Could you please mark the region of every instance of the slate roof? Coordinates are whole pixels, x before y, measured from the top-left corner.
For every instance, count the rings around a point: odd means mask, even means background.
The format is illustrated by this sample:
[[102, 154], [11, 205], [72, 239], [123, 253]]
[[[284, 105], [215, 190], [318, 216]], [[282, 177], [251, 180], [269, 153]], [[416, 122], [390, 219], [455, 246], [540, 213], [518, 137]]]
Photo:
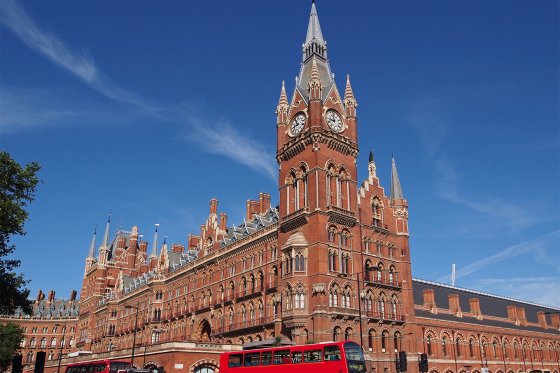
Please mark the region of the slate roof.
[[30, 317], [50, 319], [53, 318], [71, 318], [78, 317], [79, 311], [79, 306], [77, 301], [71, 301], [67, 299], [55, 299], [51, 304], [46, 300], [42, 300], [38, 303], [32, 300], [32, 314], [30, 315], [24, 313], [21, 308], [17, 308], [13, 316], [18, 317], [30, 318]]
[[[275, 223], [279, 220], [279, 214], [277, 208], [271, 208], [261, 215], [255, 214], [253, 219], [249, 221], [244, 220], [242, 224], [226, 228], [226, 234], [221, 244], [222, 248], [232, 244], [239, 240], [244, 238], [262, 229]], [[195, 261], [199, 256], [199, 251], [197, 247], [193, 249], [189, 249], [182, 253], [174, 252], [170, 249], [167, 249], [167, 254], [169, 261], [169, 271], [173, 272], [178, 270], [189, 263]], [[123, 275], [123, 293], [126, 294], [146, 285], [150, 280], [156, 276], [157, 272], [153, 270], [135, 278]], [[117, 238], [114, 238], [112, 245], [116, 242]], [[125, 234], [128, 232], [120, 231]]]
[[[506, 319], [508, 318], [507, 309], [508, 306], [515, 306], [525, 309], [526, 318], [529, 323], [538, 323], [537, 311], [541, 311], [558, 313], [560, 309], [552, 307], [475, 291], [418, 279], [413, 279], [413, 293], [415, 305], [423, 305], [423, 291], [431, 288], [434, 292], [434, 297], [437, 308], [449, 309], [449, 303], [448, 296], [452, 294], [458, 294], [460, 308], [464, 313], [470, 310], [469, 300], [472, 298], [478, 298], [481, 312], [483, 316], [491, 316]], [[465, 316], [459, 318], [453, 315], [439, 313], [435, 314], [428, 311], [420, 310], [416, 310], [416, 315], [418, 316], [451, 321], [461, 321], [476, 324], [500, 327], [505, 327], [524, 330], [544, 331], [539, 327], [525, 326], [518, 326], [510, 322], [503, 322], [492, 320], [478, 320], [477, 318]], [[549, 314], [546, 322], [550, 325], [551, 322]], [[560, 331], [555, 330], [554, 333], [560, 335]], [[547, 333], [551, 330], [547, 328]]]
[[223, 240], [221, 246], [225, 247], [233, 243], [238, 240], [250, 235], [255, 232], [266, 227], [276, 223], [279, 219], [279, 214], [277, 208], [271, 208], [261, 215], [255, 214], [253, 219], [249, 221], [245, 220], [242, 224], [238, 226], [228, 227], [226, 230], [226, 235]]
[[427, 310], [415, 310], [416, 317], [424, 317], [424, 318], [440, 320], [456, 322], [462, 322], [470, 324], [501, 328], [505, 328], [525, 331], [544, 332], [559, 335], [560, 337], [560, 331], [555, 329], [544, 329], [538, 326], [529, 325], [527, 326], [517, 325], [511, 322], [485, 319], [479, 319], [475, 317], [466, 316], [464, 315], [460, 318], [454, 315], [441, 313], [434, 314]]

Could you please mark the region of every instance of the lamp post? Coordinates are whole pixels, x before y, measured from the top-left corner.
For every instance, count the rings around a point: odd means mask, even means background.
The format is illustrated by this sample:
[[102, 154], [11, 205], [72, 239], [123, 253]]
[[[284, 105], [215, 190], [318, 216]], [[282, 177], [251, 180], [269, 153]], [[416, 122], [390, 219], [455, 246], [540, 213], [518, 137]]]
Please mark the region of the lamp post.
[[357, 280], [358, 300], [359, 322], [360, 344], [362, 347], [363, 345], [363, 338], [362, 319], [362, 311], [361, 304], [362, 300], [361, 296], [362, 296], [361, 292], [360, 283], [361, 282], [360, 277], [361, 274], [369, 272], [376, 270], [380, 270], [380, 268], [375, 266], [373, 267], [365, 267], [365, 268], [364, 272], [360, 272], [356, 273], [357, 275]]
[[63, 351], [63, 345], [65, 337], [66, 330], [66, 326], [59, 324], [55, 324], [55, 326], [59, 326], [62, 327], [63, 333], [62, 338], [60, 342], [60, 349], [59, 353], [58, 362], [57, 373], [60, 373], [61, 360]]
[[130, 309], [135, 309], [136, 311], [134, 328], [133, 339], [132, 349], [131, 356], [131, 366], [134, 367], [134, 359], [135, 345], [137, 329], [137, 325], [139, 308], [139, 301], [136, 307], [128, 305], [125, 306], [125, 308]]

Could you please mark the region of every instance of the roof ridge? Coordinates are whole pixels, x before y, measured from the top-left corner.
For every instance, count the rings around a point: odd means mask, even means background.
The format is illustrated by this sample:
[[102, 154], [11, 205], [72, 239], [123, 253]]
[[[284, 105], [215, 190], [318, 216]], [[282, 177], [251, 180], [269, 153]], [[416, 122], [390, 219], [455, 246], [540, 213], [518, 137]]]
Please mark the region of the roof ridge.
[[433, 281], [416, 278], [412, 277], [412, 281], [441, 287], [450, 289], [454, 289], [467, 292], [474, 294], [481, 295], [504, 300], [512, 301], [516, 302], [548, 309], [558, 311], [560, 311], [560, 309], [553, 306], [545, 305], [522, 300], [514, 298], [497, 295], [476, 290], [469, 289], [456, 286], [453, 286]]

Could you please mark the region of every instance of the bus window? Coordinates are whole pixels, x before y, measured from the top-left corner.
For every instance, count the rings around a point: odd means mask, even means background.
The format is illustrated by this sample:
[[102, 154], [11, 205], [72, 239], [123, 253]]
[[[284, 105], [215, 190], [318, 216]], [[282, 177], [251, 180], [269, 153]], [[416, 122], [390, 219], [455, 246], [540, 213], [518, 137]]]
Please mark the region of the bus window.
[[229, 356], [228, 363], [228, 367], [231, 368], [237, 367], [241, 367], [242, 359], [243, 354], [233, 354]]
[[324, 351], [324, 360], [330, 361], [341, 360], [341, 354], [340, 349], [338, 346], [334, 345], [335, 346], [325, 346]]
[[345, 356], [347, 361], [348, 369], [348, 373], [366, 373], [366, 367], [362, 347], [356, 343], [352, 342], [348, 342], [344, 344]]
[[246, 353], [244, 357], [244, 366], [259, 366], [260, 364], [260, 353]]
[[130, 363], [124, 362], [110, 362], [110, 373], [117, 373], [119, 369], [120, 370], [125, 370], [131, 368], [131, 367]]
[[261, 361], [261, 365], [265, 366], [267, 365], [271, 365], [272, 361], [272, 353], [271, 351], [267, 351], [262, 353]]
[[302, 352], [300, 351], [296, 351], [292, 352], [292, 361], [294, 364], [303, 362], [302, 361]]
[[310, 350], [304, 352], [304, 362], [317, 362], [322, 360], [322, 351], [320, 350]]
[[281, 364], [289, 364], [290, 362], [290, 351], [288, 350], [276, 350], [278, 351], [274, 351], [273, 365], [274, 364], [276, 365]]

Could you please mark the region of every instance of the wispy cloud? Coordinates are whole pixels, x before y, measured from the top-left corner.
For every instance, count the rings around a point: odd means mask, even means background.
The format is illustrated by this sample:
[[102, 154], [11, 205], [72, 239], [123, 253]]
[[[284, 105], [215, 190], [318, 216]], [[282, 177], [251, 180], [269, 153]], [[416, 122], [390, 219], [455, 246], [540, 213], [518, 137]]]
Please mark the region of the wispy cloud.
[[227, 156], [242, 164], [259, 171], [275, 180], [277, 176], [277, 171], [275, 165], [270, 160], [274, 158], [268, 153], [263, 145], [257, 142], [243, 136], [225, 119], [220, 120], [214, 124], [212, 124], [194, 117], [194, 119], [190, 119], [189, 128], [195, 130], [185, 135], [185, 139], [196, 143], [209, 153]]
[[[472, 263], [457, 269], [456, 274], [457, 279], [468, 276], [485, 268], [510, 259], [529, 253], [535, 253], [542, 256], [542, 253], [552, 242], [556, 248], [560, 239], [560, 230], [557, 230], [544, 235], [532, 241], [526, 241], [507, 248], [497, 253], [478, 260]], [[450, 279], [450, 275], [447, 275], [437, 280], [438, 282], [447, 283]]]
[[[227, 120], [219, 120], [213, 125], [209, 125], [191, 117], [183, 115], [182, 111], [156, 104], [145, 99], [119, 86], [101, 72], [97, 67], [93, 59], [87, 52], [71, 48], [65, 45], [62, 40], [53, 34], [40, 29], [35, 23], [25, 12], [18, 3], [12, 0], [0, 0], [0, 22], [17, 35], [20, 40], [33, 50], [37, 51], [51, 61], [77, 77], [96, 91], [115, 102], [129, 106], [156, 120], [163, 121], [180, 127], [188, 126], [199, 135], [189, 139], [198, 144], [203, 150], [213, 154], [224, 156], [253, 169], [273, 179], [277, 178], [273, 162], [266, 161], [273, 158], [265, 154], [264, 147], [252, 139], [241, 134]], [[23, 110], [18, 111], [10, 110], [10, 117], [0, 119], [0, 128], [5, 132], [32, 127], [34, 122], [31, 117], [25, 115]], [[43, 116], [59, 117], [73, 113], [51, 111], [42, 113]], [[44, 121], [36, 120], [36, 124], [44, 125]]]
[[71, 51], [57, 38], [53, 35], [39, 30], [35, 24], [17, 3], [11, 0], [1, 0], [0, 4], [2, 10], [0, 13], [0, 21], [11, 30], [28, 46], [33, 49], [38, 51], [65, 69], [73, 73], [82, 79], [87, 82], [94, 82], [97, 78], [97, 70], [93, 61], [84, 51]]
[[557, 296], [560, 294], [560, 277], [547, 276], [543, 277], [536, 276], [534, 277], [527, 277], [500, 279], [488, 278], [478, 280], [471, 284], [471, 287], [481, 289], [484, 291], [502, 295], [516, 299], [530, 300], [532, 302], [549, 306], [560, 307], [560, 297]]
[[438, 177], [435, 183], [435, 192], [438, 197], [463, 206], [483, 214], [499, 218], [503, 221], [507, 222], [510, 227], [517, 228], [524, 228], [532, 224], [534, 219], [531, 215], [525, 212], [523, 208], [516, 204], [488, 194], [482, 194], [478, 191], [472, 192], [470, 198], [466, 196], [466, 193], [460, 189], [461, 182], [461, 176], [451, 164], [444, 158], [434, 160], [435, 167]]
[[506, 201], [489, 194], [482, 194], [477, 190], [466, 192], [462, 186], [462, 176], [450, 161], [444, 149], [445, 139], [450, 130], [451, 117], [446, 108], [447, 104], [444, 99], [430, 97], [419, 99], [412, 103], [408, 117], [408, 121], [417, 132], [425, 152], [427, 162], [435, 166], [435, 194], [440, 198], [468, 208], [469, 209], [488, 216], [499, 217], [500, 221], [506, 223], [513, 228], [525, 228], [533, 223], [534, 218], [527, 214], [522, 207], [512, 202]]

